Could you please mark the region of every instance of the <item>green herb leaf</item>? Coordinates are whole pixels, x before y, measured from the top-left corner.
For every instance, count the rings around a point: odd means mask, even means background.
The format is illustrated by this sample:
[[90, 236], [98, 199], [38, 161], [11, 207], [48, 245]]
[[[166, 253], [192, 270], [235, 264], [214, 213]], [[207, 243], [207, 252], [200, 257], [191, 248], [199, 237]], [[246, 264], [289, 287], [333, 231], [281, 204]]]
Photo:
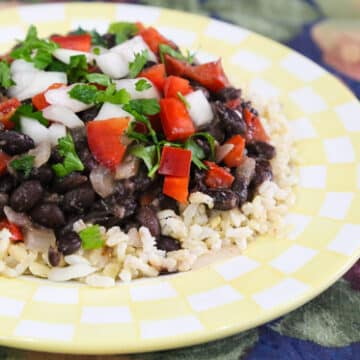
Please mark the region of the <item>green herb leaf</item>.
[[95, 83], [100, 85], [108, 87], [111, 84], [111, 80], [109, 76], [104, 74], [98, 73], [92, 73], [86, 75], [86, 79], [91, 83]]
[[211, 160], [213, 161], [215, 158], [215, 139], [210, 133], [204, 132], [200, 132], [195, 134], [191, 136], [194, 137], [202, 137], [206, 139], [209, 144], [211, 153]]
[[93, 225], [87, 227], [79, 232], [79, 235], [82, 241], [82, 245], [83, 249], [88, 250], [96, 249], [101, 248], [104, 246], [104, 240], [101, 234], [99, 225]]
[[115, 34], [116, 45], [122, 43], [127, 40], [131, 37], [135, 36], [138, 32], [138, 28], [135, 23], [125, 22], [117, 22], [110, 24], [108, 31], [110, 33]]
[[35, 156], [29, 155], [24, 155], [20, 157], [11, 161], [10, 166], [17, 171], [20, 171], [24, 173], [25, 179], [26, 177], [27, 179], [30, 174], [33, 167]]
[[148, 115], [155, 115], [159, 113], [160, 111], [160, 105], [157, 99], [137, 99], [135, 100], [130, 100], [129, 105], [132, 109], [141, 114]]
[[83, 29], [80, 27], [79, 26], [76, 30], [71, 32], [71, 34], [78, 35], [86, 34], [90, 34], [92, 38], [92, 45], [96, 46], [100, 46], [107, 47], [107, 43], [106, 42], [98, 32], [94, 29], [90, 31], [87, 31]]
[[63, 177], [69, 174], [74, 171], [80, 171], [84, 170], [84, 166], [81, 161], [76, 152], [75, 146], [71, 134], [66, 136], [59, 139], [57, 147], [60, 155], [64, 157], [63, 163], [59, 163], [52, 166], [55, 173], [58, 177]]
[[80, 84], [76, 84], [68, 93], [71, 98], [75, 99], [82, 102], [86, 104], [92, 104], [96, 103], [97, 98], [98, 94], [98, 90], [96, 86], [94, 85]]
[[31, 25], [29, 29], [26, 37], [24, 41], [18, 44], [18, 46], [11, 52], [10, 56], [14, 59], [23, 59], [29, 62], [33, 62], [35, 66], [40, 69], [44, 69], [53, 61], [52, 54], [59, 46], [55, 42], [48, 40], [42, 40], [38, 38], [37, 31], [35, 26]]
[[131, 154], [143, 160], [146, 166], [149, 171], [149, 173], [153, 171], [153, 170], [157, 164], [158, 161], [157, 156], [157, 150], [155, 145], [147, 146], [142, 145], [138, 145], [133, 147], [129, 150], [130, 154]]
[[179, 98], [184, 104], [187, 109], [190, 109], [190, 105], [186, 98], [185, 98], [178, 90], [177, 95]]
[[119, 89], [121, 90], [116, 90], [111, 94], [104, 92], [99, 92], [99, 95], [97, 101], [100, 102], [107, 102], [120, 105], [129, 103], [130, 99], [131, 98], [129, 93], [124, 89]]
[[134, 121], [132, 122], [131, 122], [128, 128], [126, 135], [131, 139], [133, 139], [144, 143], [148, 143], [149, 141], [149, 137], [145, 134], [139, 132], [135, 130], [137, 123], [138, 122]]
[[206, 165], [201, 161], [201, 160], [205, 158], [205, 154], [203, 150], [196, 142], [193, 138], [190, 138], [185, 142], [184, 147], [186, 149], [191, 150], [192, 154], [192, 162], [200, 169], [207, 169]]
[[135, 58], [134, 61], [129, 64], [129, 77], [131, 78], [135, 78], [141, 71], [145, 65], [148, 59], [148, 50], [144, 50], [140, 53], [135, 54]]
[[152, 87], [152, 86], [148, 81], [144, 79], [139, 79], [135, 84], [135, 89], [140, 92], [148, 89]]
[[159, 47], [159, 54], [161, 62], [164, 63], [165, 61], [165, 54], [167, 54], [174, 58], [179, 60], [182, 61], [187, 62], [191, 64], [193, 62], [194, 56], [195, 55], [190, 55], [189, 51], [187, 56], [185, 56], [178, 51], [174, 49], [170, 46], [166, 44], [160, 44]]
[[70, 63], [67, 68], [67, 73], [68, 79], [70, 83], [74, 83], [80, 81], [84, 79], [88, 73], [88, 69], [87, 60], [85, 55], [76, 55], [70, 57]]
[[68, 65], [56, 59], [53, 59], [51, 63], [47, 66], [46, 71], [67, 72], [68, 70]]
[[100, 55], [101, 51], [99, 47], [94, 47], [96, 48], [93, 48], [92, 52], [96, 55]]
[[10, 67], [8, 63], [4, 61], [1, 61], [0, 64], [0, 86], [4, 87], [6, 89], [15, 84], [13, 80], [11, 78]]
[[40, 111], [35, 111], [33, 106], [30, 104], [23, 104], [17, 108], [15, 113], [10, 120], [16, 124], [16, 128], [19, 128], [19, 123], [21, 115], [22, 116], [30, 118], [35, 119], [45, 126], [48, 126], [49, 124], [48, 120], [44, 118], [42, 112]]

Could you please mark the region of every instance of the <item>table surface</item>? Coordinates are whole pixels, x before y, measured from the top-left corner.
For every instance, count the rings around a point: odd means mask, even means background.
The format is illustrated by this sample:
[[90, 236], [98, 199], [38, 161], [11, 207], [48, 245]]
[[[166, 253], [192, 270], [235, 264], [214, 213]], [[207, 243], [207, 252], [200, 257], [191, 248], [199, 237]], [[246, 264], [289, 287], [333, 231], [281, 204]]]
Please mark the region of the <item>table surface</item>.
[[[0, 347], [0, 359], [26, 359], [73, 360], [92, 359], [125, 360], [131, 359], [138, 360], [233, 360], [237, 359], [256, 360], [262, 359], [271, 360], [296, 360], [307, 359], [326, 360], [330, 359], [353, 360], [360, 359], [360, 259], [346, 276], [313, 301], [278, 320], [255, 329], [221, 340], [197, 346], [158, 353], [141, 354], [126, 356], [122, 355], [108, 356], [77, 356], [32, 352]], [[360, 99], [360, 0], [276, 0], [272, 1], [264, 0], [251, 1], [247, 0], [228, 0], [224, 1], [212, 0], [140, 0], [130, 2], [169, 7], [211, 16], [243, 26], [284, 43], [307, 56], [331, 72], [350, 87]], [[6, 7], [19, 5], [18, 1], [0, 1], [0, 10]], [[21, 4], [37, 3], [42, 1], [25, 1]]]

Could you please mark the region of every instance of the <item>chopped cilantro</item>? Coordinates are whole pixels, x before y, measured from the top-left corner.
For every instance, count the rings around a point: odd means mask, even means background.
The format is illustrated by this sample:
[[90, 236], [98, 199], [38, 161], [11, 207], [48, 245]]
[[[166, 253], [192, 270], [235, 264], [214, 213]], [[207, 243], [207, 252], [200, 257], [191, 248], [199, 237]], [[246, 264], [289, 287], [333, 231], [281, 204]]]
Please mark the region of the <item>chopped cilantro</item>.
[[108, 31], [110, 33], [114, 34], [115, 38], [116, 44], [120, 44], [124, 42], [138, 33], [138, 28], [135, 23], [125, 22], [116, 22], [111, 24], [110, 25]]
[[88, 69], [87, 60], [85, 55], [76, 55], [70, 57], [70, 63], [67, 68], [67, 73], [68, 79], [70, 83], [74, 83], [84, 79], [88, 73]]
[[155, 174], [159, 166], [159, 160], [157, 154], [158, 154], [156, 145], [147, 146], [141, 145], [137, 145], [133, 147], [132, 147], [129, 152], [133, 155], [143, 160], [148, 170], [148, 176], [152, 178]]
[[86, 80], [87, 80], [91, 83], [95, 83], [106, 87], [110, 85], [111, 84], [111, 80], [109, 76], [104, 74], [98, 73], [91, 73], [86, 75]]
[[185, 62], [192, 63], [194, 59], [194, 55], [192, 55], [188, 52], [187, 56], [185, 56], [178, 51], [174, 49], [170, 46], [165, 44], [160, 44], [159, 47], [159, 54], [161, 62], [164, 63], [165, 61], [165, 54], [167, 54], [174, 58]]
[[145, 65], [148, 59], [148, 50], [144, 50], [140, 53], [137, 53], [136, 52], [134, 61], [129, 64], [129, 76], [130, 78], [134, 78], [141, 72]]
[[135, 84], [135, 89], [140, 92], [151, 88], [152, 86], [148, 81], [144, 79], [139, 79]]
[[[130, 101], [127, 107], [129, 109], [130, 107], [130, 113], [131, 111], [135, 111], [138, 113], [145, 115], [155, 115], [159, 113], [160, 111], [160, 105], [157, 99], [137, 99], [133, 100], [130, 100]], [[129, 110], [124, 109], [127, 111]]]
[[23, 172], [26, 179], [29, 176], [33, 167], [35, 156], [29, 155], [24, 155], [20, 157], [15, 159], [10, 162], [10, 165], [14, 170]]
[[186, 98], [181, 94], [182, 93], [178, 91], [177, 94], [178, 98], [183, 102], [187, 109], [190, 109], [190, 105]]
[[17, 108], [14, 115], [12, 116], [11, 121], [15, 123], [18, 129], [19, 125], [20, 117], [22, 116], [30, 118], [35, 119], [45, 126], [48, 126], [49, 124], [48, 120], [44, 118], [42, 112], [40, 111], [35, 111], [33, 106], [30, 104], [23, 104]]
[[6, 89], [15, 84], [13, 80], [11, 78], [10, 67], [8, 63], [4, 61], [0, 61], [0, 86], [4, 87]]
[[104, 246], [104, 240], [101, 234], [100, 227], [99, 225], [93, 225], [87, 227], [79, 232], [79, 235], [81, 239], [83, 249], [87, 250], [96, 249], [100, 248]]
[[97, 99], [98, 93], [99, 91], [95, 85], [79, 84], [73, 87], [69, 92], [70, 97], [86, 104], [95, 104]]

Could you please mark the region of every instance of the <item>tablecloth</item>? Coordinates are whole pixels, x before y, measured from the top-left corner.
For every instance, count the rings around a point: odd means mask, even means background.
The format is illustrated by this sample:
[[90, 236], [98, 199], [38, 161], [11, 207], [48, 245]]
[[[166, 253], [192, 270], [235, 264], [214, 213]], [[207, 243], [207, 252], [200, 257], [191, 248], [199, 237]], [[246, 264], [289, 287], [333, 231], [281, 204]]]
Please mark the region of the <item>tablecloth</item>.
[[[197, 346], [169, 351], [145, 354], [109, 356], [87, 356], [53, 355], [0, 347], [0, 359], [45, 359], [54, 360], [67, 359], [71, 360], [92, 359], [121, 360], [231, 360], [239, 359], [254, 360], [351, 360], [360, 360], [360, 261], [339, 281], [313, 301], [275, 321], [228, 338]], [[307, 56], [331, 72], [350, 87], [360, 99], [360, 0], [178, 0], [138, 0], [129, 2], [174, 8], [209, 16], [240, 25], [268, 36], [291, 47]], [[0, 8], [17, 5], [17, 1], [0, 1]], [[41, 1], [25, 1], [22, 3], [33, 3]]]

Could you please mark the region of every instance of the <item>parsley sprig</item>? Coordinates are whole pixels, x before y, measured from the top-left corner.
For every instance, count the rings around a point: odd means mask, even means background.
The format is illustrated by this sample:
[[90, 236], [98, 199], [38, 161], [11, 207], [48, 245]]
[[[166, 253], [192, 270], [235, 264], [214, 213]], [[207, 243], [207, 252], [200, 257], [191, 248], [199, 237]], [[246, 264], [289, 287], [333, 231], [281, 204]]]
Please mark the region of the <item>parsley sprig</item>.
[[0, 61], [0, 86], [1, 86], [6, 89], [15, 84], [13, 80], [11, 78], [10, 67], [8, 63], [4, 61]]
[[145, 65], [148, 59], [149, 54], [148, 51], [149, 50], [143, 50], [142, 52], [138, 53], [135, 54], [135, 59], [131, 62], [129, 64], [129, 76], [130, 78], [134, 78], [141, 72]]
[[124, 42], [138, 33], [138, 28], [135, 23], [127, 22], [114, 22], [116, 23], [112, 23], [109, 27], [108, 32], [115, 35], [115, 38], [116, 44], [120, 44]]
[[170, 46], [166, 44], [160, 44], [159, 47], [159, 54], [161, 62], [164, 63], [165, 61], [165, 54], [167, 54], [176, 59], [182, 61], [188, 62], [188, 63], [192, 64], [194, 60], [195, 54], [190, 54], [190, 52], [187, 53], [187, 56], [184, 56], [181, 52], [176, 50]]
[[34, 164], [35, 156], [29, 155], [24, 155], [20, 157], [15, 159], [10, 162], [10, 166], [15, 170], [18, 171], [23, 172], [25, 178], [28, 178], [30, 174]]
[[25, 117], [34, 119], [41, 123], [42, 125], [46, 126], [50, 125], [49, 124], [48, 120], [44, 118], [43, 113], [40, 111], [35, 110], [33, 106], [30, 104], [23, 104], [17, 108], [15, 114], [11, 117], [11, 121], [15, 123], [16, 130], [17, 129], [19, 129], [20, 125], [20, 117], [23, 116]]

